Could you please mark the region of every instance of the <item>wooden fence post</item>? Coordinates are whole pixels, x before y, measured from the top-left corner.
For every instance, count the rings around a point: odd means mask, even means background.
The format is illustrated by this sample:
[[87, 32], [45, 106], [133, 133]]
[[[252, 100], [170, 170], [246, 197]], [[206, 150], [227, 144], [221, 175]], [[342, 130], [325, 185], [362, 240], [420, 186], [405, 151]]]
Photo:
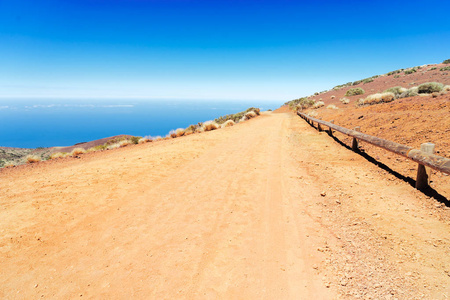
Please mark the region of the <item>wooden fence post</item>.
[[[416, 182], [415, 188], [421, 190], [429, 186], [430, 179], [431, 173], [431, 169], [419, 163], [418, 166]], [[428, 154], [434, 154], [435, 144], [431, 143], [422, 143], [421, 146], [420, 151], [424, 152]]]
[[[354, 137], [353, 136], [352, 146], [352, 150], [356, 152], [357, 151], [359, 151], [358, 144], [358, 140]], [[358, 126], [354, 128], [354, 131], [360, 132], [360, 126]]]
[[317, 128], [319, 132], [323, 131], [320, 123], [318, 123], [318, 128]]
[[[333, 132], [331, 128], [329, 128], [329, 133], [331, 137], [333, 134]], [[331, 120], [328, 122], [334, 124], [334, 119], [332, 120]]]

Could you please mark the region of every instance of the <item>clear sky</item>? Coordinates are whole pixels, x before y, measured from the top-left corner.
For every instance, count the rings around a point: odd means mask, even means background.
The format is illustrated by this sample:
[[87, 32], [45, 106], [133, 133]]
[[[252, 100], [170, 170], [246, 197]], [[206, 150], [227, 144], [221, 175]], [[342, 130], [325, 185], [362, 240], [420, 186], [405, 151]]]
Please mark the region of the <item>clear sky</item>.
[[422, 0], [397, 1], [393, 0], [323, 1], [248, 1], [228, 0], [224, 1], [168, 0], [0, 0], [0, 97], [141, 98], [242, 99], [280, 100], [287, 101], [341, 84], [397, 69], [430, 63], [437, 63], [450, 58], [450, 1]]

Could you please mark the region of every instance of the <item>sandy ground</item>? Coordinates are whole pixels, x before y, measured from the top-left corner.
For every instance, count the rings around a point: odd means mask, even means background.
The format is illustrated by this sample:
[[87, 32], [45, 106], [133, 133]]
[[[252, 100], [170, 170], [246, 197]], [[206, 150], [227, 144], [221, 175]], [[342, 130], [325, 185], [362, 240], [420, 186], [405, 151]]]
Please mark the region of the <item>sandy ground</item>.
[[391, 299], [448, 299], [450, 295], [450, 209], [435, 200], [413, 189], [411, 185], [341, 145], [324, 133], [319, 133], [298, 117], [289, 113], [269, 113], [233, 127], [171, 140], [82, 155], [79, 159], [71, 158], [0, 170], [0, 298], [15, 299], [59, 298], [82, 298], [211, 299], [334, 299], [338, 298]]

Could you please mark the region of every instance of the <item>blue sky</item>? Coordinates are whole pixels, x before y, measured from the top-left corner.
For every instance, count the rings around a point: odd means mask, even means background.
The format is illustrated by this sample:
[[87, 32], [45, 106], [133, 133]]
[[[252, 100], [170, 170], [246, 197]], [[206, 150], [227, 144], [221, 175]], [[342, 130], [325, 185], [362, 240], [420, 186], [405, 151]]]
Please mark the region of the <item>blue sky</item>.
[[0, 97], [117, 98], [159, 98], [279, 100], [284, 102], [341, 84], [397, 69], [430, 63], [438, 63], [450, 57], [450, 24], [446, 15], [450, 9], [450, 1], [386, 1], [382, 0], [362, 1], [257, 1], [123, 0], [76, 0], [0, 0]]

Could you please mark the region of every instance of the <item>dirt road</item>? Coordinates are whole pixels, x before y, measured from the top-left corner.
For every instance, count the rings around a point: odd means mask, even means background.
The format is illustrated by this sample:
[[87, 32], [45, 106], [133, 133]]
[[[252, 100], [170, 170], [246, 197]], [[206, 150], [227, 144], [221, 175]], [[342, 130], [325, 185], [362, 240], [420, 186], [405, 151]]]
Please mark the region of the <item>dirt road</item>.
[[450, 210], [415, 190], [411, 186], [343, 147], [323, 133], [319, 134], [297, 116], [285, 113], [268, 113], [257, 118], [230, 128], [154, 143], [83, 155], [78, 159], [66, 159], [0, 171], [0, 297], [12, 299], [61, 298], [144, 298], [148, 299], [205, 298], [247, 299], [426, 298], [447, 299], [450, 295]]

